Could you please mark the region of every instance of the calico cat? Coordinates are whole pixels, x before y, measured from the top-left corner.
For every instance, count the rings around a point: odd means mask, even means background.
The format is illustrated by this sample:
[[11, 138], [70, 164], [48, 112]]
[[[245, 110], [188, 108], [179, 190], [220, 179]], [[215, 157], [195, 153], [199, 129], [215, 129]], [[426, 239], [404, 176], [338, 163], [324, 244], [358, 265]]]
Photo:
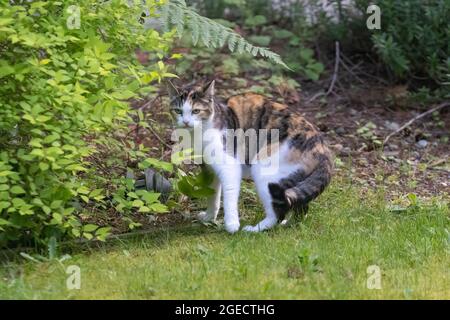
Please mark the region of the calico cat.
[[[332, 173], [332, 156], [319, 131], [296, 111], [287, 106], [270, 100], [265, 96], [253, 93], [246, 93], [230, 97], [224, 104], [215, 95], [215, 82], [213, 81], [206, 85], [181, 89], [177, 89], [170, 84], [168, 88], [170, 99], [170, 109], [177, 127], [193, 129], [201, 128], [202, 132], [209, 131], [209, 146], [213, 145], [215, 157], [219, 155], [228, 161], [209, 161], [207, 167], [214, 172], [215, 177], [211, 187], [217, 192], [209, 198], [207, 210], [199, 214], [199, 218], [205, 221], [215, 221], [219, 210], [221, 193], [223, 191], [224, 218], [225, 229], [232, 234], [240, 229], [238, 206], [241, 179], [250, 177], [254, 180], [258, 195], [264, 206], [266, 217], [254, 226], [245, 226], [244, 231], [257, 232], [271, 228], [284, 219], [287, 212], [291, 209], [298, 213], [307, 211], [309, 202], [321, 194], [330, 181]], [[275, 171], [268, 172], [258, 157], [253, 157], [254, 162], [250, 163], [248, 154], [243, 160], [236, 153], [236, 147], [231, 153], [225, 146], [229, 138], [227, 132], [238, 129], [247, 130], [256, 130], [258, 137], [264, 129], [277, 132], [278, 140], [266, 143], [265, 148], [271, 151], [266, 160], [276, 160], [277, 166]], [[206, 143], [202, 141], [202, 146], [206, 148]], [[204, 158], [211, 157], [204, 154]]]

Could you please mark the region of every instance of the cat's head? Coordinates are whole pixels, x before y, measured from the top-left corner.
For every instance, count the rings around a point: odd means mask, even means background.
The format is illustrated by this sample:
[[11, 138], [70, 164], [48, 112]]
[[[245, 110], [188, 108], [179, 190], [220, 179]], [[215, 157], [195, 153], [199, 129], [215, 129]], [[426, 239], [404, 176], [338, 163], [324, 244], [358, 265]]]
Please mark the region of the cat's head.
[[170, 82], [168, 85], [168, 90], [170, 101], [170, 110], [177, 127], [184, 128], [191, 128], [199, 127], [200, 125], [204, 126], [211, 122], [214, 115], [214, 90], [215, 82], [214, 80], [205, 85], [191, 88], [179, 89], [175, 88]]

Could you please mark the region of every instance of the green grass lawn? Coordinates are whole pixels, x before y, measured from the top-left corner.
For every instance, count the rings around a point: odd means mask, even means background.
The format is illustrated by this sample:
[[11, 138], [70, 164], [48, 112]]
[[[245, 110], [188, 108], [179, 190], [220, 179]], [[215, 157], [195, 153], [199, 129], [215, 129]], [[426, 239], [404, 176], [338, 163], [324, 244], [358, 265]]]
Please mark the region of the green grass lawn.
[[[112, 241], [104, 245], [87, 248], [75, 248], [71, 258], [61, 263], [57, 261], [38, 263], [17, 259], [3, 262], [0, 271], [0, 299], [42, 299], [83, 299], [106, 298], [129, 299], [334, 299], [386, 299], [450, 298], [450, 224], [447, 204], [438, 202], [410, 210], [394, 212], [388, 210], [382, 192], [359, 195], [356, 189], [335, 183], [315, 202], [306, 218], [268, 232], [257, 234], [239, 233], [231, 236], [219, 228], [196, 225], [181, 226], [170, 230], [160, 230], [141, 236]], [[81, 290], [66, 289], [66, 268], [69, 264], [81, 267]], [[381, 269], [381, 289], [367, 289], [367, 267], [376, 264]], [[262, 215], [260, 208], [242, 204], [243, 223], [255, 223]]]

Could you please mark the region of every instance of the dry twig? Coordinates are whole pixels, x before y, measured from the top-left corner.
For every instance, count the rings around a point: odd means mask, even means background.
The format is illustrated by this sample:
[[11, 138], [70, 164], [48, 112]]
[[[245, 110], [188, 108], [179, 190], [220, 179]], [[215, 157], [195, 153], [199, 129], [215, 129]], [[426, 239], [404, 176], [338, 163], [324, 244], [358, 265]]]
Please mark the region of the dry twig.
[[148, 123], [148, 128], [157, 139], [165, 146], [170, 149], [172, 148], [171, 145], [170, 145], [163, 140], [154, 129], [150, 123]]
[[340, 60], [340, 46], [338, 41], [336, 41], [335, 44], [335, 61], [334, 70], [332, 78], [330, 85], [326, 93], [321, 92], [317, 93], [311, 98], [307, 101], [307, 105], [313, 101], [322, 96], [328, 96], [333, 90], [338, 76]]
[[441, 104], [440, 104], [433, 108], [425, 112], [418, 115], [407, 122], [399, 128], [391, 133], [384, 139], [383, 144], [386, 144], [389, 139], [393, 136], [397, 134], [409, 126], [417, 120], [422, 118], [440, 109], [445, 107], [450, 106], [450, 102], [445, 102]]
[[336, 81], [338, 76], [340, 60], [340, 46], [338, 41], [336, 41], [335, 44], [335, 62], [334, 71], [331, 83], [329, 88], [327, 92], [326, 91], [326, 96], [327, 96], [332, 92]]

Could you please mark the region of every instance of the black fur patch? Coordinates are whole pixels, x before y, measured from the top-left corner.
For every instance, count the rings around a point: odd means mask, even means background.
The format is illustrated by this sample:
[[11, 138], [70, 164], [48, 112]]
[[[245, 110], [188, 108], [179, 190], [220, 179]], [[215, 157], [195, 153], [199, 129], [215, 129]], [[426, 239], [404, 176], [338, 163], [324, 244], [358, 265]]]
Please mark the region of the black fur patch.
[[298, 133], [292, 138], [290, 142], [290, 146], [295, 148], [301, 151], [302, 153], [305, 152], [311, 151], [317, 144], [322, 144], [323, 142], [323, 138], [321, 134], [318, 134], [313, 136], [307, 139], [304, 133]]
[[286, 200], [285, 195], [285, 189], [280, 186], [279, 184], [275, 183], [269, 183], [268, 185], [269, 191], [272, 197], [272, 206], [279, 222], [283, 220], [285, 218], [286, 214], [289, 210], [289, 206]]
[[270, 111], [270, 107], [266, 102], [260, 110], [260, 111], [257, 117], [255, 117], [256, 121], [255, 129], [262, 129], [266, 128], [269, 119]]

